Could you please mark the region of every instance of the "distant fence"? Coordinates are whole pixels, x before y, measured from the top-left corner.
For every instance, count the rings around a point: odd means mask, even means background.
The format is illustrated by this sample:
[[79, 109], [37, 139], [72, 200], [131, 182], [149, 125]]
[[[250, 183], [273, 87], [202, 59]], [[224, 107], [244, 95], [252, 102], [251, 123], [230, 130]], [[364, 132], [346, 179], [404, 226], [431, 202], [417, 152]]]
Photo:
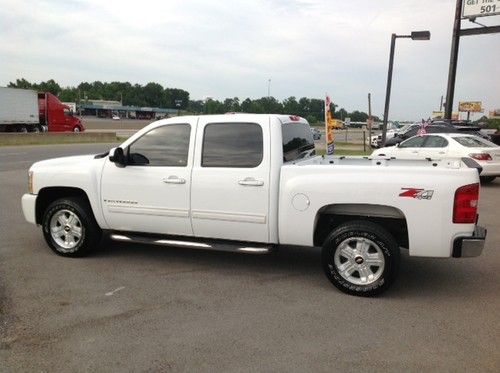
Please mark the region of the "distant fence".
[[80, 133], [64, 132], [46, 132], [44, 133], [0, 133], [0, 145], [32, 145], [37, 144], [41, 145], [46, 144], [53, 144], [90, 143], [117, 142], [117, 137], [115, 132], [84, 132]]

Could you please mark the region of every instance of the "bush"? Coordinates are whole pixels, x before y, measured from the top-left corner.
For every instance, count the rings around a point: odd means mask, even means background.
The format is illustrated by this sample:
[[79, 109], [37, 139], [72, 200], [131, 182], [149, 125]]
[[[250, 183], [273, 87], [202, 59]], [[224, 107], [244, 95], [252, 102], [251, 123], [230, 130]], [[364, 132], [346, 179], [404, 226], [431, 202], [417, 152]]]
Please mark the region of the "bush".
[[314, 115], [308, 115], [306, 118], [306, 119], [310, 124], [314, 124], [317, 123], [318, 120], [317, 119]]

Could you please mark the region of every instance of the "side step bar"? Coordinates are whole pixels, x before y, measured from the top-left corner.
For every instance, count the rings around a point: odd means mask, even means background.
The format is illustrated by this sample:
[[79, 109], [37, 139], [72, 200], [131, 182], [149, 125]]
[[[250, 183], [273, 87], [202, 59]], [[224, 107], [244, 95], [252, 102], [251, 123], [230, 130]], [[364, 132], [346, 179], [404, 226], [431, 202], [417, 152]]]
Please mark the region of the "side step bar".
[[251, 254], [267, 254], [273, 251], [274, 247], [271, 245], [262, 245], [254, 243], [250, 243], [235, 241], [227, 241], [208, 239], [198, 241], [198, 239], [190, 237], [175, 237], [175, 238], [155, 236], [150, 236], [126, 233], [111, 233], [110, 238], [115, 241], [155, 245], [181, 247], [185, 247], [195, 249], [199, 249], [230, 252], [246, 253]]

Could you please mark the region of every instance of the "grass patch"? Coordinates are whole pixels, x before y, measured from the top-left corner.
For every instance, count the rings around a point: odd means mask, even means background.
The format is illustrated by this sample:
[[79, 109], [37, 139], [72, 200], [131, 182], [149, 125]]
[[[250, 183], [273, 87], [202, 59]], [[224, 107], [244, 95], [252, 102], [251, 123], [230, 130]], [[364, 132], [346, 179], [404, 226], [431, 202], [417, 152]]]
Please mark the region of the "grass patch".
[[44, 145], [65, 144], [106, 143], [119, 142], [123, 139], [117, 137], [115, 132], [110, 132], [104, 133], [80, 133], [76, 134], [72, 133], [32, 133], [24, 134], [8, 133], [0, 134], [0, 146], [11, 146], [34, 145]]

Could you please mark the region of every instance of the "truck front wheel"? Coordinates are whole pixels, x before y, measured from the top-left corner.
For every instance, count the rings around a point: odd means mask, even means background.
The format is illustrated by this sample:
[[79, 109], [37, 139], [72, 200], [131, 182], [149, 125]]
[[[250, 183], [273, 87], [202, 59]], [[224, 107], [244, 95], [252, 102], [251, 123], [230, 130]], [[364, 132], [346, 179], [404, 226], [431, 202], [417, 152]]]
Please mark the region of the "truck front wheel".
[[59, 255], [70, 257], [80, 257], [89, 254], [99, 243], [102, 233], [95, 219], [87, 202], [80, 198], [63, 198], [55, 201], [50, 204], [45, 211], [42, 221], [42, 226], [44, 237], [47, 243], [52, 250]]
[[342, 224], [331, 233], [325, 241], [322, 251], [322, 265], [328, 279], [340, 290], [351, 295], [366, 296], [371, 296], [379, 294], [386, 290], [394, 281], [398, 273], [400, 258], [399, 245], [392, 235], [380, 225], [366, 221], [353, 221]]

